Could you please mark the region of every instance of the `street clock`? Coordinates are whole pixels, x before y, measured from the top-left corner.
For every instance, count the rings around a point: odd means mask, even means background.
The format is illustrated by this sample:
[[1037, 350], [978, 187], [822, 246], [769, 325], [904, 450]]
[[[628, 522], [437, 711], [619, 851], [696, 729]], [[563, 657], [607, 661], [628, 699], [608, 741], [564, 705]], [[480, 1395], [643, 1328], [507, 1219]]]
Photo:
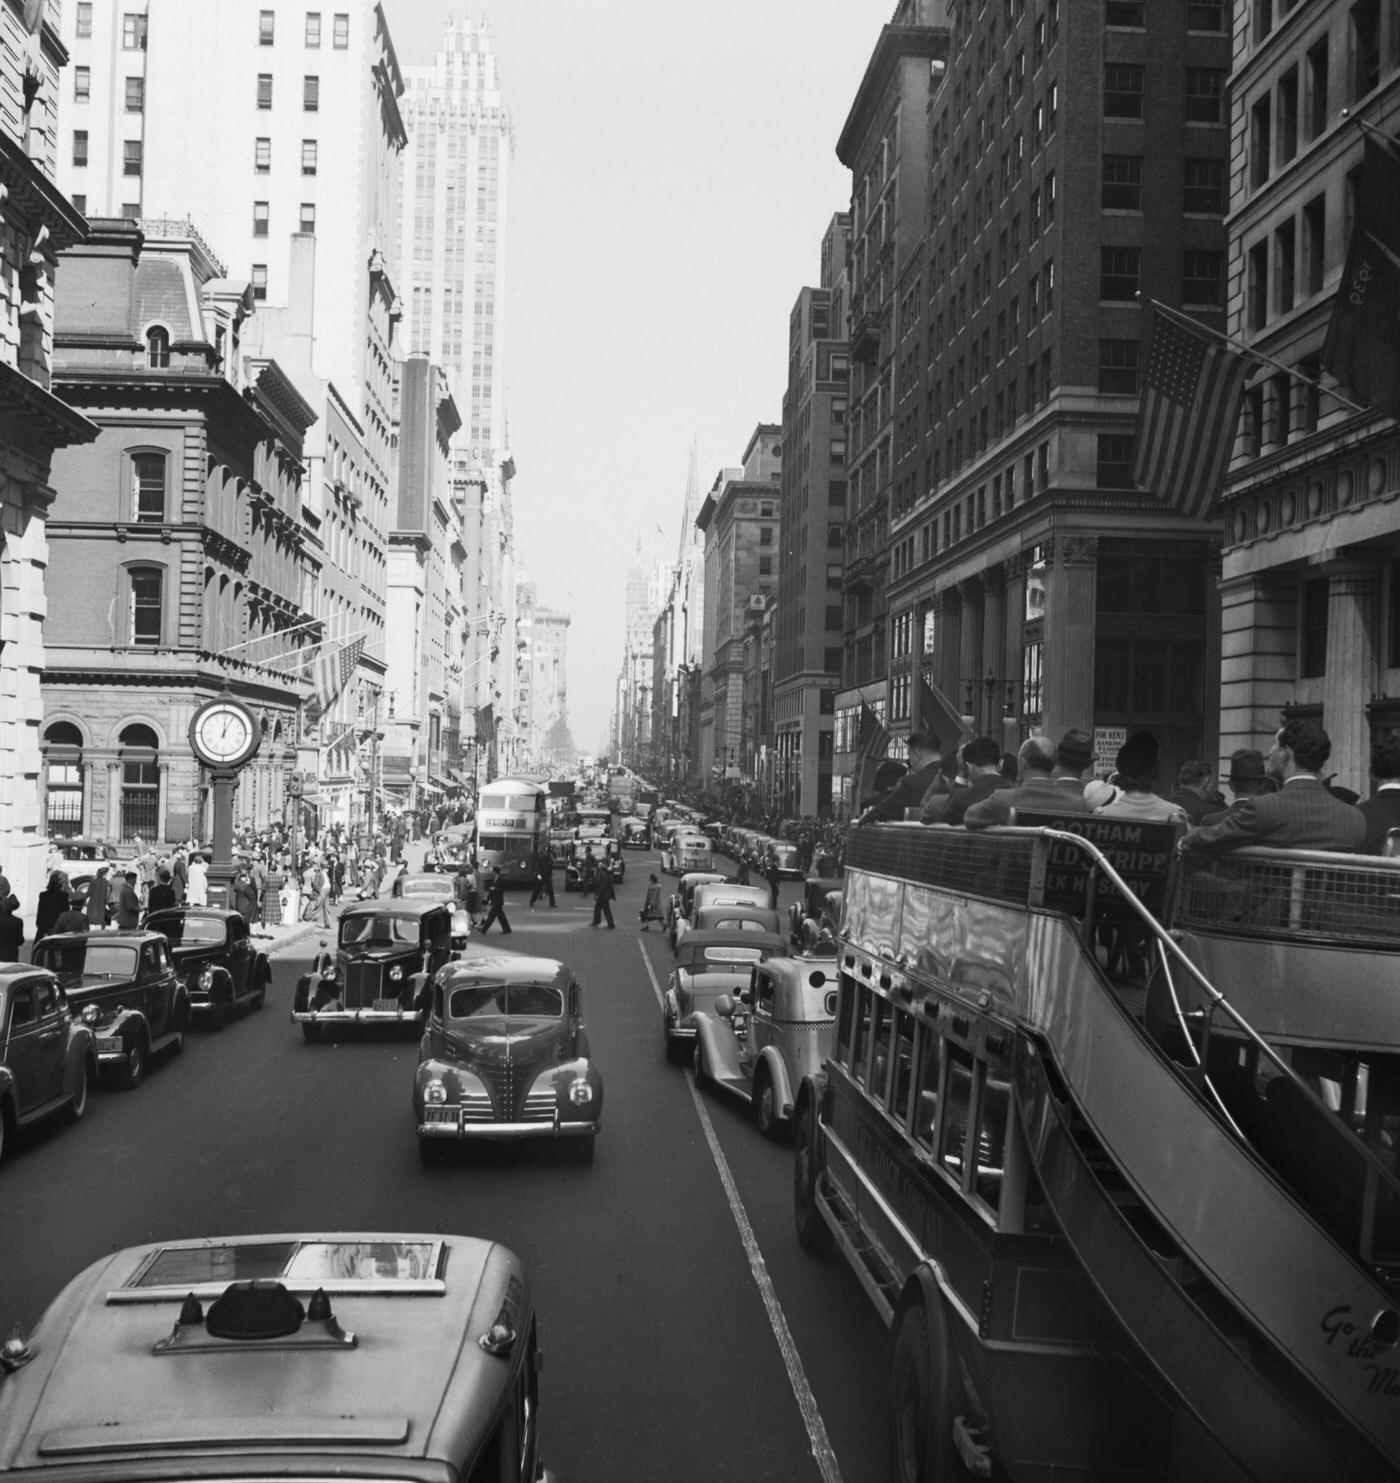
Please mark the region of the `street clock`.
[[253, 711], [240, 701], [224, 696], [199, 706], [191, 720], [189, 732], [190, 745], [196, 757], [212, 769], [232, 771], [242, 767], [258, 752], [261, 740], [261, 727]]

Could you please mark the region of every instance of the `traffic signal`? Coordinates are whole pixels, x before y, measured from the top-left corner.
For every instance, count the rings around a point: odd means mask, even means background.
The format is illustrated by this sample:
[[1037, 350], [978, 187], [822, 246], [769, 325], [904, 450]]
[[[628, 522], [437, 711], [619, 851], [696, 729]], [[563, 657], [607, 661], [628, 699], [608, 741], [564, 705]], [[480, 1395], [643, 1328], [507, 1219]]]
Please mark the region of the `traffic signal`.
[[299, 771], [293, 771], [288, 774], [287, 781], [287, 793], [289, 797], [298, 798], [303, 795], [303, 774]]

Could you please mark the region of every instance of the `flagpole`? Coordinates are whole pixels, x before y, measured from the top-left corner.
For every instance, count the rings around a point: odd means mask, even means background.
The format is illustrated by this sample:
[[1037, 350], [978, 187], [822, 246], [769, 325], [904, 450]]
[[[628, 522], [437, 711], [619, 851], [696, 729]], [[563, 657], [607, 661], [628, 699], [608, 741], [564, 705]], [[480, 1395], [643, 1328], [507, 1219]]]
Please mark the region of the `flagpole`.
[[1374, 410], [1356, 403], [1330, 387], [1323, 386], [1319, 380], [1311, 378], [1271, 356], [1220, 331], [1214, 329], [1159, 301], [1149, 298], [1147, 304], [1181, 326], [1211, 338], [1247, 357], [1277, 369], [1296, 381], [1313, 388], [1320, 394], [1329, 396], [1355, 413], [1363, 414]]
[[[1373, 135], [1387, 147], [1396, 158], [1400, 160], [1400, 140], [1361, 118], [1358, 117], [1354, 120], [1363, 133]], [[1348, 116], [1348, 110], [1343, 108], [1340, 112], [1343, 117]]]

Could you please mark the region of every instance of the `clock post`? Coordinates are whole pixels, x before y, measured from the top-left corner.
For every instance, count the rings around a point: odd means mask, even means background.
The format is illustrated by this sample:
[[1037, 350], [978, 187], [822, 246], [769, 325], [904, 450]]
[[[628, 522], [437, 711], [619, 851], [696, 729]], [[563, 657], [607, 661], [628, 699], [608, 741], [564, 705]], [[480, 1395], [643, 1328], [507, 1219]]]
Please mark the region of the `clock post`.
[[256, 755], [261, 743], [261, 729], [253, 712], [241, 702], [225, 694], [198, 707], [190, 723], [189, 737], [192, 752], [208, 771], [212, 793], [212, 860], [208, 873], [211, 889], [211, 903], [221, 893], [226, 904], [236, 868], [233, 858], [233, 801], [239, 771]]

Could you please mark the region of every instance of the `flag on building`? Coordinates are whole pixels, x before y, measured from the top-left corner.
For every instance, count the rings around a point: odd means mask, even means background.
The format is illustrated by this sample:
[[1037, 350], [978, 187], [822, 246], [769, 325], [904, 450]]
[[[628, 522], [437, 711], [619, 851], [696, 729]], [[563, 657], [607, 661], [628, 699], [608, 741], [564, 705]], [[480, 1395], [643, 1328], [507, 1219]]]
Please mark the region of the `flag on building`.
[[1400, 419], [1400, 156], [1369, 133], [1355, 195], [1354, 222], [1343, 277], [1333, 300], [1331, 319], [1321, 355], [1322, 365], [1366, 405]]
[[920, 679], [920, 728], [937, 735], [941, 746], [951, 749], [972, 736], [972, 729], [942, 691], [921, 672]]
[[313, 664], [311, 679], [313, 691], [305, 703], [305, 719], [308, 726], [316, 725], [348, 682], [354, 671], [366, 642], [362, 637], [334, 649], [324, 648]]
[[495, 725], [493, 704], [477, 708], [474, 715], [475, 740], [480, 743], [492, 743], [495, 739]]
[[1151, 342], [1137, 428], [1132, 477], [1137, 484], [1174, 509], [1194, 518], [1209, 518], [1221, 490], [1234, 439], [1247, 362], [1245, 356], [1154, 309]]

